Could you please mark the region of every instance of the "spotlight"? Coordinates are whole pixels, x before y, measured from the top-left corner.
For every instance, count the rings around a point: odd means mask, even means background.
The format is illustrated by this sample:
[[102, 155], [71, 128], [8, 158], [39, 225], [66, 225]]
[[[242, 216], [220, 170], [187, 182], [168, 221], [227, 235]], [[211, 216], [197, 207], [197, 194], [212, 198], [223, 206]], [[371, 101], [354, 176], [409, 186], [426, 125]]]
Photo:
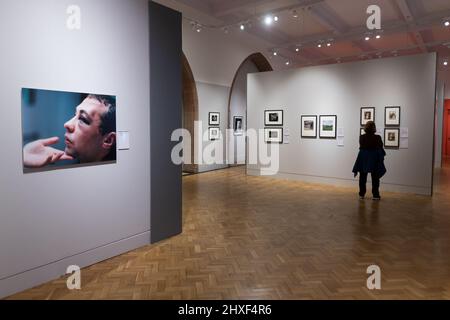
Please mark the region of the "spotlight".
[[277, 51], [274, 51], [273, 54], [275, 56], [279, 55], [278, 54]]
[[298, 14], [297, 10], [294, 9], [292, 12], [292, 17], [296, 19], [299, 18], [299, 14]]
[[370, 39], [369, 35], [368, 37], [367, 35], [365, 38], [365, 41], [369, 41]]
[[264, 18], [264, 23], [268, 26], [272, 25], [273, 21], [274, 23], [274, 18], [271, 16], [269, 15]]
[[196, 29], [195, 29], [197, 33], [200, 33], [202, 30], [202, 26], [198, 24], [197, 23]]
[[448, 61], [444, 61], [443, 65], [444, 63], [444, 66], [448, 66]]
[[287, 65], [285, 66], [287, 66], [291, 65], [290, 64], [289, 60], [288, 62], [287, 60], [285, 64]]
[[322, 44], [319, 44], [317, 45], [319, 49], [320, 48], [322, 47]]
[[298, 47], [294, 50], [297, 52], [301, 51], [300, 50]]
[[380, 39], [381, 37], [381, 35], [377, 35], [376, 38], [376, 39]]
[[327, 47], [331, 47], [331, 43], [327, 43]]
[[274, 22], [278, 22], [279, 19], [278, 16], [274, 16]]
[[444, 24], [445, 27], [449, 27], [450, 25], [450, 21], [445, 21]]
[[229, 29], [226, 27], [224, 27], [223, 30], [224, 33], [227, 34], [229, 33]]
[[243, 31], [245, 30], [245, 25], [243, 24], [240, 25], [240, 30]]

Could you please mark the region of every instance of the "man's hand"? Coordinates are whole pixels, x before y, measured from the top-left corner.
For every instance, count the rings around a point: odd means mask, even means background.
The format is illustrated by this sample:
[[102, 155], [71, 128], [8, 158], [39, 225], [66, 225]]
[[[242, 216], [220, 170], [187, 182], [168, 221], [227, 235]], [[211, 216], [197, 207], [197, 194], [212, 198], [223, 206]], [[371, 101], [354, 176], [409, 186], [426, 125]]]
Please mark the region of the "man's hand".
[[30, 143], [25, 146], [23, 150], [24, 166], [30, 168], [39, 168], [56, 162], [62, 160], [74, 160], [71, 156], [66, 155], [65, 152], [51, 147], [50, 146], [58, 143], [59, 139], [58, 137], [53, 137], [46, 139], [38, 140]]

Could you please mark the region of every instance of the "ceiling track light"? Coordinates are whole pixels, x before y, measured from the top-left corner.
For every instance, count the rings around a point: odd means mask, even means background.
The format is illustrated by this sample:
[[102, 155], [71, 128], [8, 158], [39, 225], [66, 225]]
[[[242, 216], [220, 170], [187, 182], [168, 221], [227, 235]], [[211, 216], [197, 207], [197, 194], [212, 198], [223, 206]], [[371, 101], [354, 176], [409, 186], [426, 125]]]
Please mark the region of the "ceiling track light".
[[446, 59], [443, 63], [444, 66], [448, 66], [448, 62]]
[[367, 35], [364, 39], [366, 40], [364, 41], [369, 41], [370, 39], [369, 35], [368, 37]]
[[245, 29], [245, 25], [243, 24], [241, 24], [240, 27], [239, 27], [241, 31], [244, 31]]
[[444, 20], [444, 26], [446, 27], [450, 27], [450, 20], [446, 20], [445, 22]]
[[378, 34], [377, 36], [376, 34], [376, 39], [380, 39], [381, 37], [382, 36]]

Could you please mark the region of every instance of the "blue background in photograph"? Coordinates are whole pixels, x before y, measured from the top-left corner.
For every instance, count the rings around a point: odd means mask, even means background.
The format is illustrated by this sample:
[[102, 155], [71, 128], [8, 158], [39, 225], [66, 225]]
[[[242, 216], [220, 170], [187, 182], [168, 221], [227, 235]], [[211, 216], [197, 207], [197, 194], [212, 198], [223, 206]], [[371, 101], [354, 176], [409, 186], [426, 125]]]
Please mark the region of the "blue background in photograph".
[[[65, 150], [65, 140], [64, 136], [66, 132], [64, 125], [67, 121], [74, 117], [77, 106], [89, 95], [84, 93], [78, 93], [24, 88], [22, 91], [22, 133], [23, 143], [22, 147], [28, 143], [40, 139], [44, 139], [52, 137], [59, 137], [59, 142], [51, 147], [61, 150]], [[60, 161], [54, 165], [60, 166], [77, 163], [74, 159], [73, 161]]]

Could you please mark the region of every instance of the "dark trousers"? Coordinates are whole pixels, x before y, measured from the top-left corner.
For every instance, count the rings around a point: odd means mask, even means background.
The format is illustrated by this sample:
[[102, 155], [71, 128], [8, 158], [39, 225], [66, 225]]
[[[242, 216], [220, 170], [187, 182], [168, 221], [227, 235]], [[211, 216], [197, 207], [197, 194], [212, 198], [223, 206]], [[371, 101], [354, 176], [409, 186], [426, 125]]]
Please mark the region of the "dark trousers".
[[[374, 197], [378, 197], [380, 196], [379, 191], [380, 183], [380, 179], [376, 174], [372, 173], [371, 172], [372, 182], [372, 193]], [[366, 185], [367, 181], [368, 173], [364, 173], [360, 172], [360, 178], [359, 183], [360, 191], [359, 195], [363, 197], [366, 193]]]

